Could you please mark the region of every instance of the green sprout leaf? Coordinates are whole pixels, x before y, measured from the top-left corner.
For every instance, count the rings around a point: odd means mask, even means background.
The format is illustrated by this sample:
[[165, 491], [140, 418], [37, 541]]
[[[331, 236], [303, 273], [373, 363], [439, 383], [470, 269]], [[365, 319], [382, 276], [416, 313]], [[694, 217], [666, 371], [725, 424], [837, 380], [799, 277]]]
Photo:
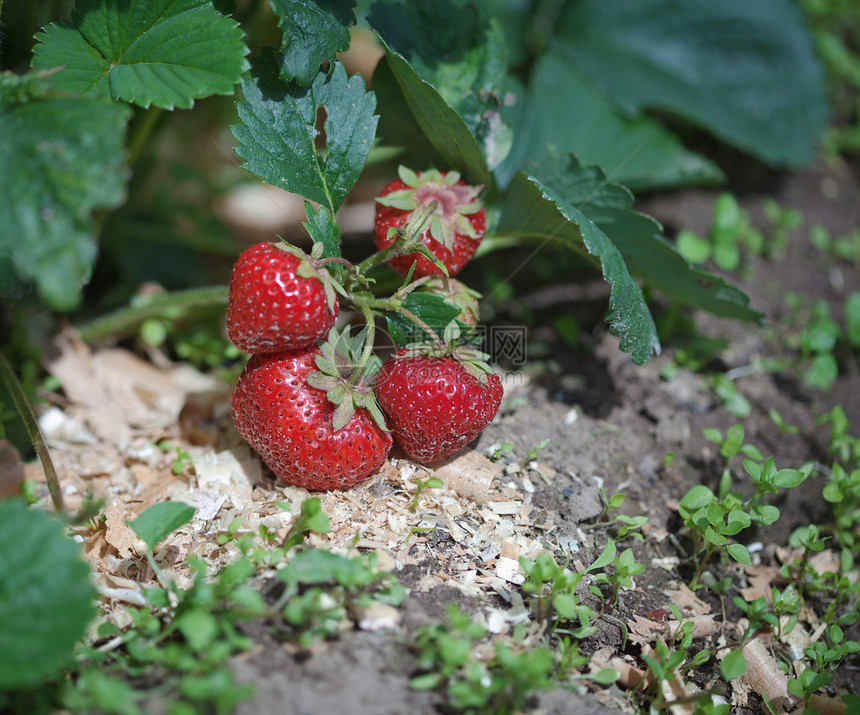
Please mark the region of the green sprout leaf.
[[167, 109], [192, 107], [195, 99], [217, 94], [230, 95], [248, 65], [245, 56], [248, 50], [237, 22], [220, 14], [209, 0], [128, 0], [124, 2], [105, 2], [101, 0], [78, 0], [70, 22], [50, 24], [37, 34], [33, 63], [34, 69], [66, 68], [52, 77], [53, 87], [59, 92], [109, 97], [147, 107], [151, 105]]
[[0, 238], [0, 294], [10, 297], [25, 293], [27, 283], [34, 283], [42, 301], [52, 310], [69, 311], [80, 306], [82, 286], [89, 280], [96, 257], [94, 210], [115, 207], [123, 200], [127, 173], [125, 166], [124, 131], [130, 113], [127, 107], [91, 97], [60, 97], [39, 93], [39, 77], [28, 75], [29, 97], [24, 89], [0, 86], [0, 192], [5, 197], [0, 206], [0, 223], [4, 228]]
[[720, 663], [721, 672], [726, 680], [732, 680], [741, 676], [747, 671], [747, 663], [742, 651], [737, 650], [729, 652]]
[[334, 60], [336, 53], [344, 51], [349, 47], [350, 41], [349, 27], [357, 22], [353, 11], [355, 0], [270, 0], [273, 10], [279, 17], [279, 24], [283, 31], [281, 47], [281, 77], [287, 81], [294, 80], [302, 86], [310, 85], [324, 60]]
[[588, 568], [587, 571], [596, 570], [605, 567], [614, 562], [617, 548], [615, 542], [610, 539], [607, 543], [600, 555]]
[[141, 539], [146, 543], [147, 547], [151, 550], [172, 532], [191, 520], [195, 512], [194, 508], [181, 502], [159, 502], [149, 507], [133, 521], [127, 523], [137, 535]]
[[[252, 62], [251, 78], [242, 84], [243, 100], [236, 105], [241, 123], [231, 128], [238, 142], [236, 152], [244, 161], [244, 168], [263, 178], [267, 183], [298, 194], [323, 205], [334, 214], [362, 171], [375, 135], [377, 120], [375, 95], [368, 91], [360, 74], [348, 78], [342, 64], [336, 62], [330, 75], [318, 74], [309, 88], [285, 82], [279, 78], [279, 55], [271, 48], [265, 48], [263, 55]], [[324, 157], [315, 147], [317, 116], [323, 107], [325, 111], [326, 150]]]
[[305, 211], [308, 221], [303, 223], [314, 243], [321, 243], [323, 247], [322, 257], [340, 257], [340, 228], [328, 210], [322, 207], [315, 211], [310, 202], [305, 202]]
[[35, 685], [43, 679], [57, 674], [61, 668], [72, 661], [73, 646], [83, 636], [90, 621], [95, 615], [93, 603], [96, 593], [90, 581], [90, 570], [81, 557], [79, 547], [65, 536], [63, 526], [43, 511], [31, 510], [19, 499], [0, 500], [0, 641], [0, 690]]

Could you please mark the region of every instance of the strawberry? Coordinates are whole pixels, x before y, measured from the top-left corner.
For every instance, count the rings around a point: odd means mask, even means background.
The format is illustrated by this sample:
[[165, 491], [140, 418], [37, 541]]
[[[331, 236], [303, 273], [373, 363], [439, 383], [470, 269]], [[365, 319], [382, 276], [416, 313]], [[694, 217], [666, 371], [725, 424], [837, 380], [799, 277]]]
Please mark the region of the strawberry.
[[392, 445], [392, 439], [369, 391], [359, 380], [356, 387], [344, 387], [345, 381], [328, 374], [336, 355], [327, 343], [322, 348], [315, 347], [280, 353], [251, 355], [233, 394], [232, 415], [237, 431], [262, 457], [277, 477], [289, 484], [313, 490], [344, 489], [366, 479], [383, 464]]
[[384, 363], [377, 377], [376, 395], [382, 409], [387, 416], [397, 442], [410, 457], [419, 462], [435, 462], [459, 450], [475, 439], [494, 418], [500, 406], [503, 390], [500, 379], [487, 365], [478, 360], [464, 360], [455, 353], [436, 355], [419, 350], [404, 348], [399, 350]]
[[338, 313], [338, 303], [327, 271], [314, 268], [309, 257], [299, 249], [284, 243], [259, 243], [245, 249], [234, 264], [230, 283], [227, 316], [228, 336], [235, 346], [248, 353], [271, 353], [307, 347], [326, 335], [332, 328]]
[[[377, 206], [374, 230], [377, 249], [383, 250], [391, 246], [401, 230], [407, 230], [433, 201], [437, 202], [426, 227], [418, 236], [420, 243], [446, 267], [450, 277], [459, 273], [474, 254], [484, 236], [486, 220], [484, 208], [477, 197], [483, 187], [468, 186], [456, 171], [442, 173], [435, 169], [416, 174], [402, 166], [398, 169], [400, 178], [389, 183], [376, 199]], [[388, 265], [401, 275], [406, 275], [415, 262], [414, 278], [430, 275], [444, 275], [443, 270], [419, 253], [411, 252], [404, 255], [395, 255], [387, 260]]]

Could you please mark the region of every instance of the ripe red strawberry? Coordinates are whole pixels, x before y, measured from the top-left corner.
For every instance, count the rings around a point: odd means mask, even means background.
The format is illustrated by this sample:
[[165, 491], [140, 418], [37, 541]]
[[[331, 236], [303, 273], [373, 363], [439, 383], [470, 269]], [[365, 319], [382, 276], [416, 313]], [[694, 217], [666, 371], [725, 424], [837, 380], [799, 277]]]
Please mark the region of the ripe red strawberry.
[[233, 394], [232, 415], [237, 431], [262, 457], [277, 477], [289, 484], [313, 490], [345, 489], [369, 477], [383, 464], [392, 445], [392, 436], [377, 424], [368, 408], [356, 408], [341, 427], [335, 431], [334, 421], [338, 410], [324, 390], [310, 385], [307, 377], [317, 372], [323, 351], [314, 347], [284, 353], [253, 355], [247, 363]]
[[326, 285], [329, 280], [327, 272], [312, 267], [307, 256], [297, 248], [281, 243], [260, 243], [247, 248], [235, 262], [231, 276], [227, 314], [228, 336], [235, 346], [248, 353], [270, 353], [307, 347], [328, 334], [333, 326], [338, 313], [338, 304], [333, 290]]
[[[437, 205], [420, 236], [420, 240], [429, 251], [447, 267], [449, 277], [458, 274], [474, 254], [484, 236], [486, 220], [484, 208], [477, 197], [483, 187], [474, 187], [466, 184], [457, 172], [442, 173], [434, 169], [417, 174], [401, 166], [399, 170], [400, 178], [388, 184], [376, 200], [377, 205], [374, 231], [377, 248], [381, 251], [394, 243], [396, 236], [388, 234], [391, 228], [404, 229], [418, 218], [424, 209], [435, 200]], [[406, 275], [416, 260], [415, 278], [431, 275], [444, 275], [443, 271], [420, 253], [393, 256], [386, 262], [399, 274]]]
[[500, 406], [503, 390], [499, 376], [491, 372], [487, 366], [476, 367], [476, 363], [466, 362], [451, 356], [434, 357], [402, 348], [382, 366], [377, 377], [376, 394], [380, 405], [387, 416], [397, 442], [410, 457], [420, 462], [435, 462], [459, 450], [475, 439], [496, 415]]

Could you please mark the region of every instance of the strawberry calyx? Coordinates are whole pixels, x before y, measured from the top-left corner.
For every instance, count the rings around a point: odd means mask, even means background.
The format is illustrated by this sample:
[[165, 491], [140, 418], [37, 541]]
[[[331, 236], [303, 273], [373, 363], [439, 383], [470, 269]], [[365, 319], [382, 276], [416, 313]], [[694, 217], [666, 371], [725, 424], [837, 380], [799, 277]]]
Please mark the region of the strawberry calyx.
[[[339, 280], [333, 276], [331, 272], [324, 269], [325, 265], [334, 262], [334, 259], [326, 259], [322, 258], [323, 247], [322, 243], [314, 243], [310, 256], [301, 249], [281, 239], [280, 242], [271, 245], [296, 257], [300, 260], [296, 270], [296, 275], [305, 278], [316, 278], [322, 285], [329, 309], [333, 311], [337, 300], [336, 293], [348, 299], [349, 295]], [[337, 259], [337, 263], [343, 263], [352, 268], [351, 264], [342, 259]]]
[[315, 362], [319, 370], [308, 375], [307, 382], [310, 386], [325, 391], [330, 402], [336, 406], [333, 416], [333, 431], [337, 432], [347, 424], [358, 409], [365, 409], [380, 429], [389, 431], [375, 397], [373, 386], [376, 374], [381, 366], [381, 360], [372, 353], [372, 340], [367, 325], [355, 336], [350, 336], [348, 326], [342, 333], [333, 328], [326, 341], [319, 342], [320, 355], [316, 355]]
[[405, 348], [394, 355], [395, 360], [422, 356], [436, 358], [451, 358], [458, 362], [466, 372], [476, 378], [483, 384], [488, 384], [488, 375], [496, 374], [488, 363], [489, 355], [473, 347], [463, 344], [461, 340], [461, 330], [456, 320], [452, 320], [446, 327], [442, 338], [430, 343], [425, 342], [408, 344]]
[[417, 173], [401, 165], [398, 169], [398, 175], [407, 188], [396, 190], [375, 199], [380, 205], [411, 212], [406, 225], [407, 233], [410, 226], [417, 222], [426, 208], [435, 202], [429, 222], [429, 236], [448, 250], [453, 249], [456, 234], [477, 240], [479, 237], [468, 217], [482, 209], [482, 203], [478, 197], [484, 186], [471, 186], [460, 182], [461, 175], [455, 171], [443, 173], [435, 169]]

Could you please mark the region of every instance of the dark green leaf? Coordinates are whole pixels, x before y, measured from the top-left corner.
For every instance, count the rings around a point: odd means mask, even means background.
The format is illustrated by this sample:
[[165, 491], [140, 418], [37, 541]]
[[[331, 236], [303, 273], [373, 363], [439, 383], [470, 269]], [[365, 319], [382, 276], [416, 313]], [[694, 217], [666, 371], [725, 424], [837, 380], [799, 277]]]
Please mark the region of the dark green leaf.
[[8, 94], [0, 85], [0, 191], [4, 198], [0, 210], [0, 254], [12, 259], [6, 270], [0, 270], [0, 292], [9, 295], [20, 283], [35, 283], [39, 296], [51, 309], [64, 311], [76, 308], [80, 304], [82, 287], [89, 280], [96, 255], [95, 226], [91, 216], [94, 209], [115, 207], [123, 200], [127, 172], [125, 168], [124, 131], [129, 115], [128, 107], [99, 99], [70, 97], [61, 98], [35, 97], [26, 102], [21, 90], [8, 89]]
[[327, 209], [322, 206], [316, 211], [310, 203], [306, 201], [305, 210], [308, 221], [303, 223], [311, 238], [316, 243], [323, 243], [323, 257], [340, 257], [340, 233], [339, 226]]
[[661, 234], [662, 229], [658, 222], [644, 214], [631, 210], [633, 196], [625, 187], [608, 181], [604, 171], [598, 167], [583, 167], [572, 157], [555, 156], [547, 159], [534, 174], [551, 187], [596, 224], [611, 240], [620, 251], [630, 272], [678, 303], [705, 310], [721, 317], [760, 321], [763, 315], [749, 307], [749, 298], [745, 293], [705, 270], [693, 268]]
[[191, 520], [195, 512], [194, 508], [181, 502], [160, 502], [150, 506], [133, 521], [127, 523], [137, 535], [141, 539], [146, 543], [147, 547], [151, 550], [172, 532]]
[[111, 97], [146, 107], [153, 105], [167, 109], [191, 107], [195, 99], [215, 94], [230, 95], [248, 65], [244, 55], [249, 51], [242, 39], [242, 30], [232, 18], [222, 16], [208, 0], [127, 0], [123, 2], [108, 2], [104, 0], [78, 0], [71, 21], [47, 25], [36, 37], [33, 64], [34, 69], [48, 69], [61, 66], [66, 68], [52, 77], [52, 83], [58, 91]]
[[[468, 182], [474, 185], [489, 183], [491, 176], [480, 146], [464, 120], [446, 102], [432, 85], [422, 79], [402, 56], [386, 46], [386, 54], [374, 74], [374, 87], [379, 91], [381, 112], [384, 119], [394, 119], [397, 124], [387, 123], [385, 129], [387, 143], [405, 146], [420, 146], [421, 141], [433, 147], [432, 155], [437, 155], [447, 166], [436, 166], [441, 169], [448, 168], [458, 170]], [[404, 138], [399, 128], [406, 128], [407, 133]], [[389, 110], [389, 101], [395, 105]], [[432, 154], [425, 150], [422, 155]]]
[[[231, 128], [239, 144], [235, 151], [244, 161], [244, 168], [258, 175], [270, 184], [301, 195], [326, 207], [334, 214], [361, 173], [375, 135], [377, 118], [374, 114], [376, 103], [374, 94], [368, 91], [360, 74], [348, 78], [342, 64], [336, 62], [330, 75], [318, 74], [309, 88], [281, 81], [278, 74], [279, 57], [270, 47], [252, 63], [252, 77], [242, 85], [243, 100], [236, 105], [241, 123]], [[321, 108], [325, 109], [326, 156], [318, 153], [315, 146], [317, 116]]]
[[[391, 49], [405, 59], [420, 78], [433, 86], [445, 103], [461, 117], [477, 140], [491, 169], [500, 163], [510, 150], [513, 136], [510, 126], [502, 120], [500, 112], [507, 83], [507, 47], [505, 35], [497, 21], [486, 16], [478, 5], [450, 0], [428, 0], [418, 3], [401, 4], [392, 2], [374, 3], [369, 22]], [[456, 16], [457, 22], [449, 21]]]
[[588, 0], [567, 4], [558, 32], [560, 51], [601, 84], [607, 93], [626, 107], [668, 110], [703, 126], [722, 139], [772, 164], [798, 164], [811, 160], [818, 139], [828, 120], [822, 69], [815, 56], [799, 5], [789, 0], [723, 0], [717, 3], [687, 2], [683, 0]]
[[353, 10], [356, 4], [354, 0], [270, 0], [273, 10], [279, 17], [279, 24], [283, 31], [281, 47], [281, 76], [288, 81], [293, 79], [303, 86], [310, 85], [324, 59], [334, 60], [336, 53], [347, 50], [350, 43], [349, 26], [354, 25], [356, 20]]
[[556, 53], [550, 52], [540, 58], [533, 72], [525, 95], [506, 113], [514, 116], [516, 129], [514, 147], [497, 174], [504, 185], [518, 169], [528, 171], [527, 162], [541, 163], [548, 153], [576, 154], [581, 164], [602, 166], [611, 178], [635, 190], [642, 188], [656, 189], [688, 184], [715, 183], [723, 177], [721, 170], [708, 160], [685, 149], [676, 137], [657, 121], [644, 116], [627, 117], [620, 114], [604, 93], [589, 82], [573, 67]]
[[[442, 296], [423, 292], [416, 291], [409, 294], [403, 303], [403, 307], [421, 320], [441, 337], [446, 326], [459, 315], [459, 308], [446, 302]], [[408, 318], [399, 313], [391, 312], [385, 312], [389, 333], [396, 345], [403, 346], [413, 342], [419, 342], [431, 339], [422, 328]]]
[[[502, 235], [512, 237], [519, 241], [533, 241], [542, 245], [555, 243], [567, 248], [596, 256], [601, 261], [604, 278], [612, 285], [607, 319], [612, 333], [621, 337], [620, 348], [624, 351], [631, 351], [634, 362], [641, 365], [654, 353], [661, 352], [655, 325], [640, 288], [630, 276], [621, 253], [601, 229], [583, 212], [538, 179], [520, 172], [513, 180], [504, 203], [497, 230]], [[578, 167], [572, 165], [573, 172]]]
[[0, 650], [0, 690], [36, 685], [45, 678], [55, 675], [64, 666], [71, 663], [74, 645], [85, 633], [88, 624], [96, 613], [93, 603], [96, 593], [90, 581], [90, 570], [81, 557], [79, 547], [64, 535], [63, 526], [43, 511], [31, 510], [19, 499], [0, 500]]

